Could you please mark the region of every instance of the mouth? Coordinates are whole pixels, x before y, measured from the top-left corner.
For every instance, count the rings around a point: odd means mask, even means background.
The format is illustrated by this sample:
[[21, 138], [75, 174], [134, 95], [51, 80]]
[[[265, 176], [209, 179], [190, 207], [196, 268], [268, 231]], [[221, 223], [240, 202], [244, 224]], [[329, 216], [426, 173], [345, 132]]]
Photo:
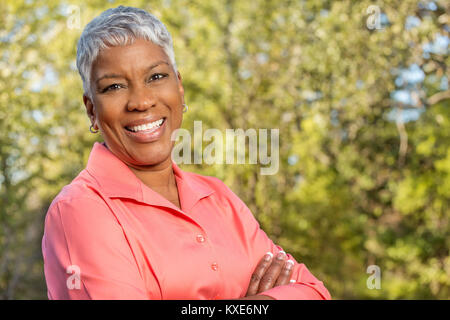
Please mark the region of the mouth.
[[125, 126], [125, 129], [128, 131], [136, 133], [141, 132], [149, 132], [153, 131], [157, 129], [163, 125], [166, 119], [166, 117], [164, 117], [160, 119], [152, 122], [145, 123], [140, 125], [132, 126]]
[[168, 124], [166, 117], [163, 117], [158, 120], [153, 121], [132, 123], [126, 126], [124, 131], [126, 135], [136, 143], [148, 143], [155, 142], [161, 139], [167, 131], [166, 128]]

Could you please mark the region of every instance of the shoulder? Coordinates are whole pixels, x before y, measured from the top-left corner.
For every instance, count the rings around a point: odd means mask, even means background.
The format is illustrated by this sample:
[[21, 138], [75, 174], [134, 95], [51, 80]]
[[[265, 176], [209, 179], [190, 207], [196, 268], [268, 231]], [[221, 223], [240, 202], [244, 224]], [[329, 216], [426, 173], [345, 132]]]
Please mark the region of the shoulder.
[[71, 183], [63, 187], [50, 204], [47, 215], [77, 213], [81, 215], [89, 211], [98, 212], [103, 209], [108, 209], [108, 207], [100, 195], [99, 191], [100, 189], [98, 184], [94, 178], [84, 169]]
[[62, 189], [52, 202], [47, 211], [44, 224], [44, 235], [45, 243], [57, 242], [66, 243], [70, 248], [74, 243], [83, 244], [90, 241], [102, 241], [102, 239], [111, 239], [115, 237], [120, 240], [122, 236], [122, 229], [116, 217], [116, 214], [97, 192], [95, 188], [89, 182], [77, 178]]
[[212, 176], [202, 175], [197, 173], [185, 171], [183, 171], [185, 175], [189, 177], [190, 180], [194, 180], [197, 183], [199, 183], [204, 186], [207, 187], [217, 190], [226, 186], [219, 178]]
[[191, 172], [184, 172], [192, 179], [197, 183], [213, 191], [214, 191], [213, 196], [221, 202], [225, 204], [230, 204], [234, 207], [241, 208], [245, 206], [244, 202], [240, 199], [238, 195], [227, 185], [223, 181], [216, 177], [203, 175]]
[[259, 229], [259, 223], [252, 212], [242, 199], [228, 186], [223, 181], [216, 177], [197, 174], [193, 173], [189, 173], [192, 177], [194, 179], [208, 187], [214, 191], [209, 197], [212, 204], [221, 209], [217, 211], [222, 213], [225, 217], [231, 221], [236, 228], [243, 230], [250, 230], [247, 232], [252, 232], [257, 229]]
[[184, 174], [189, 177], [189, 179], [195, 182], [195, 184], [211, 189], [216, 192], [232, 192], [231, 190], [223, 181], [216, 177], [212, 176], [203, 175], [196, 173], [192, 172], [184, 171]]

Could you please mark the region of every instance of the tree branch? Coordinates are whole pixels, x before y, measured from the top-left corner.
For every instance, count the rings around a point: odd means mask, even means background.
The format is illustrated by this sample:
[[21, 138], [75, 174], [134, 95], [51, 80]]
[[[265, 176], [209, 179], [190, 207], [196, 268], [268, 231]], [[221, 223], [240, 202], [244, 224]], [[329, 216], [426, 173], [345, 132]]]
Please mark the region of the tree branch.
[[428, 106], [434, 105], [440, 102], [445, 100], [450, 99], [450, 90], [445, 90], [447, 91], [442, 91], [435, 94], [429, 97], [426, 102]]

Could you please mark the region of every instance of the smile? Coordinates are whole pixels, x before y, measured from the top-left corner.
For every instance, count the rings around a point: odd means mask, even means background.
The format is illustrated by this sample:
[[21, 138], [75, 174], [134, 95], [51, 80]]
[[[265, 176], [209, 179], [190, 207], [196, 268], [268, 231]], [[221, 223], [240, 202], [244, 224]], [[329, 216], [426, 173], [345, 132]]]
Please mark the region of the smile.
[[150, 121], [146, 123], [139, 124], [139, 122], [130, 123], [128, 126], [126, 126], [124, 131], [126, 135], [136, 143], [148, 143], [158, 141], [162, 137], [163, 137], [165, 132], [167, 131], [166, 128], [169, 125], [166, 117], [154, 121]]
[[142, 131], [151, 130], [155, 128], [157, 128], [161, 126], [165, 120], [165, 118], [164, 118], [151, 122], [137, 126], [129, 127], [124, 127], [128, 130], [134, 132], [138, 132]]

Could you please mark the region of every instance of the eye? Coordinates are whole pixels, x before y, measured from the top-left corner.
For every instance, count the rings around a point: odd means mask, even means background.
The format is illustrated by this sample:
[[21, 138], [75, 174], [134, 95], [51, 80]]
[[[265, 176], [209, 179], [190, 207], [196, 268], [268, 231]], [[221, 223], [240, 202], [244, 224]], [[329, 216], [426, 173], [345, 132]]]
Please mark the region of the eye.
[[120, 89], [123, 86], [119, 84], [113, 84], [103, 89], [102, 92], [103, 93], [110, 91], [112, 91]]
[[164, 78], [168, 75], [164, 74], [158, 73], [157, 74], [153, 74], [149, 79], [149, 81], [159, 80]]

